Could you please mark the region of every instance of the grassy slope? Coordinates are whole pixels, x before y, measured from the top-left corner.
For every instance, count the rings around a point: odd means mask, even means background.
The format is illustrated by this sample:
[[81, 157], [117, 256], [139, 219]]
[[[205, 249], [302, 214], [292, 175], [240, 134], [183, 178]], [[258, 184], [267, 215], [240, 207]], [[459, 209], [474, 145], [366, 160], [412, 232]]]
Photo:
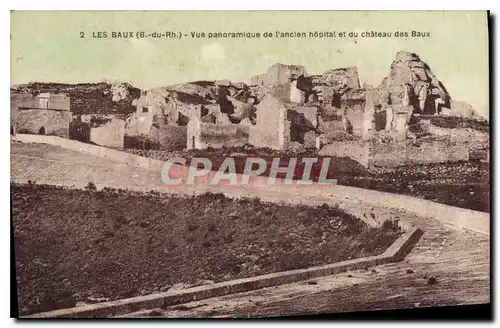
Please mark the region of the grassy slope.
[[323, 264], [382, 253], [401, 233], [389, 227], [385, 230], [368, 228], [363, 222], [337, 209], [326, 206], [315, 208], [303, 206], [294, 207], [274, 204], [265, 204], [256, 199], [235, 201], [220, 195], [209, 194], [193, 198], [168, 197], [163, 199], [156, 195], [139, 195], [126, 192], [116, 192], [69, 190], [46, 186], [12, 185], [11, 189], [14, 229], [15, 255], [21, 314], [75, 306], [77, 301], [87, 301], [89, 297], [125, 298], [165, 290], [171, 285], [179, 282], [194, 283], [204, 279], [221, 281]]

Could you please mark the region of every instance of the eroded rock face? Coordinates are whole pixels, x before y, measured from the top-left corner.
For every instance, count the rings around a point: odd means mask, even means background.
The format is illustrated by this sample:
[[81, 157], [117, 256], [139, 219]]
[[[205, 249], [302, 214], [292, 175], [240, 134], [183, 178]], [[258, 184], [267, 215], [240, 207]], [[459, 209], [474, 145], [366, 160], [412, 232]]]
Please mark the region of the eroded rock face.
[[391, 65], [389, 74], [377, 88], [369, 88], [367, 92], [363, 123], [363, 139], [370, 139], [375, 131], [376, 117], [384, 116], [384, 131], [404, 138], [408, 131], [408, 122], [414, 113], [430, 115], [443, 115], [469, 117], [475, 117], [474, 110], [464, 105], [457, 106], [451, 99], [450, 95], [444, 86], [433, 73], [428, 65], [416, 54], [404, 51], [399, 51]]
[[121, 101], [126, 100], [130, 97], [130, 93], [129, 89], [130, 87], [131, 86], [126, 83], [115, 83], [111, 85], [112, 101], [117, 102]]
[[306, 103], [311, 102], [319, 102], [327, 105], [331, 105], [337, 107], [341, 107], [340, 99], [342, 95], [349, 91], [361, 89], [360, 88], [358, 72], [356, 67], [354, 67], [328, 70], [321, 75], [307, 76], [303, 75], [298, 76], [297, 81], [297, 88], [305, 93], [304, 100]]
[[421, 60], [417, 54], [403, 51], [397, 53], [396, 57], [391, 66], [390, 76], [380, 85], [379, 89], [386, 89], [389, 95], [388, 103], [394, 107], [400, 106], [411, 106], [415, 112], [426, 114], [439, 114], [442, 107], [450, 107], [450, 96], [443, 84], [439, 81], [425, 62]]

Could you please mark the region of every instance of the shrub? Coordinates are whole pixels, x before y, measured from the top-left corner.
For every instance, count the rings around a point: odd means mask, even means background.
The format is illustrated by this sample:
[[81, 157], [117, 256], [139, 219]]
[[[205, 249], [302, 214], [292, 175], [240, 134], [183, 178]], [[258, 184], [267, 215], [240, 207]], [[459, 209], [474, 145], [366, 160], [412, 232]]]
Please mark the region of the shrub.
[[85, 190], [92, 191], [96, 191], [97, 189], [94, 183], [92, 182], [87, 182], [89, 183], [85, 186]]
[[382, 230], [385, 231], [392, 231], [396, 232], [401, 230], [401, 228], [399, 225], [397, 220], [386, 220], [388, 221], [384, 221], [382, 225]]
[[324, 203], [320, 206], [318, 207], [324, 210], [329, 210], [330, 208], [330, 206], [328, 204]]
[[77, 140], [81, 142], [90, 143], [90, 134], [91, 128], [89, 124], [84, 122], [78, 121], [77, 119], [73, 119], [71, 123], [70, 122], [69, 133], [69, 138], [73, 140]]

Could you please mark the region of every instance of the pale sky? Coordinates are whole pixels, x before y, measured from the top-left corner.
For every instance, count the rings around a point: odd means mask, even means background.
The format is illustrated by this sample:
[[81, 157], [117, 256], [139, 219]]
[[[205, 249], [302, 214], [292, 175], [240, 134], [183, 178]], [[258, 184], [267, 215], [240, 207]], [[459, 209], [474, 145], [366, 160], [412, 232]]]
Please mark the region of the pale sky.
[[[45, 82], [76, 83], [107, 81], [124, 81], [143, 89], [191, 81], [225, 79], [248, 82], [251, 75], [263, 73], [274, 63], [304, 65], [309, 74], [319, 74], [329, 69], [357, 65], [361, 84], [366, 82], [377, 86], [388, 73], [396, 52], [403, 50], [417, 53], [428, 65], [449, 91], [453, 99], [469, 102], [481, 116], [489, 117], [488, 50], [487, 12], [387, 12], [269, 11], [209, 12], [121, 11], [17, 12], [11, 14], [11, 84], [20, 84], [32, 81]], [[146, 33], [174, 31], [190, 35], [190, 32], [261, 32], [337, 32], [336, 38], [323, 39], [305, 38], [217, 39], [183, 37], [179, 39], [153, 38], [137, 39], [138, 30]], [[432, 33], [429, 38], [394, 37], [396, 30], [411, 33], [412, 30]], [[392, 38], [361, 38], [362, 31], [392, 32]], [[127, 39], [112, 39], [111, 31], [134, 32], [134, 37]], [[358, 33], [358, 38], [338, 36], [341, 31]], [[94, 38], [99, 32], [107, 32], [107, 38]]]

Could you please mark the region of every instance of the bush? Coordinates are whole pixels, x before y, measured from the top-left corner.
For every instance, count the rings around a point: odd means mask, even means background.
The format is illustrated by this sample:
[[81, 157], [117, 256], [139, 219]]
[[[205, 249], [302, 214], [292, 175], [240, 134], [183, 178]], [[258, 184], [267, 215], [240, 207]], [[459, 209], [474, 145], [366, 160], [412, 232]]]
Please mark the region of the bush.
[[89, 124], [88, 123], [80, 122], [74, 119], [70, 124], [69, 131], [69, 138], [73, 140], [77, 140], [81, 142], [90, 143], [90, 134], [91, 128]]
[[85, 186], [85, 190], [92, 191], [96, 191], [97, 189], [94, 183], [92, 182], [87, 182], [89, 183]]

